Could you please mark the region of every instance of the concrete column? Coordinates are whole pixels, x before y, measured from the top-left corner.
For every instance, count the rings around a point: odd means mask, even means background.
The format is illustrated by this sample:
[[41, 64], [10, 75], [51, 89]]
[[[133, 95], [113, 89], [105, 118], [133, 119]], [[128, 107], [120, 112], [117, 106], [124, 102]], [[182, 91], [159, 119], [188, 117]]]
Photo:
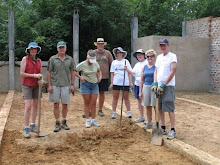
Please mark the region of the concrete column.
[[137, 59], [134, 59], [133, 54], [135, 50], [134, 49], [134, 39], [137, 39], [138, 37], [138, 17], [133, 17], [131, 20], [131, 62], [132, 68], [135, 64], [136, 62], [135, 60]]
[[10, 90], [14, 90], [15, 82], [15, 73], [14, 56], [14, 12], [12, 8], [9, 11], [8, 18], [9, 22], [8, 23], [8, 28], [9, 36], [8, 34], [9, 44], [9, 88]]
[[182, 24], [182, 37], [186, 37], [186, 21], [183, 21]]
[[[76, 65], [79, 63], [79, 17], [78, 10], [74, 10], [73, 19], [73, 55], [74, 61]], [[76, 76], [75, 84], [75, 88], [79, 88], [79, 80]]]

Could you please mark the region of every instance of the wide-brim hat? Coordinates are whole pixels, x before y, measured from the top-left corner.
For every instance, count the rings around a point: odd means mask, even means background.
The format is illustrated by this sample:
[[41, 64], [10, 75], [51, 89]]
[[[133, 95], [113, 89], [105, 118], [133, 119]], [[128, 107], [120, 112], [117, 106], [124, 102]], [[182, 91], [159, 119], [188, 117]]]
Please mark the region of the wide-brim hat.
[[37, 53], [38, 55], [41, 51], [41, 47], [39, 46], [38, 45], [36, 42], [32, 42], [30, 43], [29, 44], [27, 48], [26, 47], [25, 53], [29, 54], [28, 50], [32, 48], [37, 48], [38, 49]]
[[145, 51], [142, 49], [138, 49], [134, 54], [133, 52], [133, 57], [134, 57], [139, 61], [137, 57], [137, 53], [139, 53], [143, 54], [145, 59], [146, 59], [145, 55]]
[[105, 45], [108, 43], [103, 41], [105, 40], [102, 38], [97, 38], [97, 42], [94, 42], [94, 45], [97, 46], [97, 43], [103, 43]]
[[119, 47], [113, 49], [113, 53], [116, 59], [117, 57], [117, 50], [118, 50], [123, 53], [123, 57], [124, 59], [127, 55], [127, 51], [124, 51], [123, 48]]

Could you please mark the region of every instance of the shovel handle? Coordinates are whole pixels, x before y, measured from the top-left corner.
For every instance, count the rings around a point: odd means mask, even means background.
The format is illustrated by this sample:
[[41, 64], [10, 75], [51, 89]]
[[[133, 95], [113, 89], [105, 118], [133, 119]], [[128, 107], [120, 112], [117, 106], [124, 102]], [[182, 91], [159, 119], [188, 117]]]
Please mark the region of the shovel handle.
[[160, 118], [159, 111], [159, 96], [160, 95], [156, 94], [156, 102], [155, 115], [156, 122], [159, 123]]
[[41, 97], [42, 85], [39, 85], [38, 99], [38, 121], [37, 132], [37, 136], [39, 136], [40, 130], [40, 125], [41, 111]]

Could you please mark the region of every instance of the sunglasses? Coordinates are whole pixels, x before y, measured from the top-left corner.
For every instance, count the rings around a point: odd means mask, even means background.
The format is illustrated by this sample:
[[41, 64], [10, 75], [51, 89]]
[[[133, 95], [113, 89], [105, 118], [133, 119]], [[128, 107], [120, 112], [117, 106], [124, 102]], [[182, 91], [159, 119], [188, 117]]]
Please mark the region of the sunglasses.
[[153, 58], [155, 56], [153, 55], [150, 55], [145, 57], [149, 58]]

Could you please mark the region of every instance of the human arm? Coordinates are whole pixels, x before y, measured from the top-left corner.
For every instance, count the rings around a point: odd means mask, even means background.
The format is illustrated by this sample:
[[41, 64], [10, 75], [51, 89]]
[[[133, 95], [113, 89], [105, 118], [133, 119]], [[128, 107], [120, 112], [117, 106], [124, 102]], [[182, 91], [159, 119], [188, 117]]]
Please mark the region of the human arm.
[[100, 69], [97, 71], [98, 83], [102, 80], [102, 73]]
[[48, 69], [47, 72], [47, 77], [48, 91], [49, 93], [53, 93], [53, 90], [51, 84], [51, 73]]
[[141, 77], [139, 87], [139, 98], [142, 98], [143, 94], [142, 90], [143, 92], [143, 87], [144, 79], [143, 68], [141, 71]]
[[114, 72], [111, 72], [111, 83], [109, 87], [111, 90], [113, 87], [113, 82], [114, 76]]
[[77, 71], [75, 71], [75, 76], [79, 78], [82, 83], [85, 83], [86, 82], [85, 78], [84, 78], [77, 73]]
[[153, 91], [156, 95], [158, 86], [157, 79], [157, 67], [155, 67], [154, 75], [152, 76], [154, 76], [154, 80], [152, 84], [151, 85], [151, 91]]
[[71, 93], [74, 92], [74, 88], [75, 78], [75, 71], [73, 69], [71, 72], [71, 82], [70, 91]]

